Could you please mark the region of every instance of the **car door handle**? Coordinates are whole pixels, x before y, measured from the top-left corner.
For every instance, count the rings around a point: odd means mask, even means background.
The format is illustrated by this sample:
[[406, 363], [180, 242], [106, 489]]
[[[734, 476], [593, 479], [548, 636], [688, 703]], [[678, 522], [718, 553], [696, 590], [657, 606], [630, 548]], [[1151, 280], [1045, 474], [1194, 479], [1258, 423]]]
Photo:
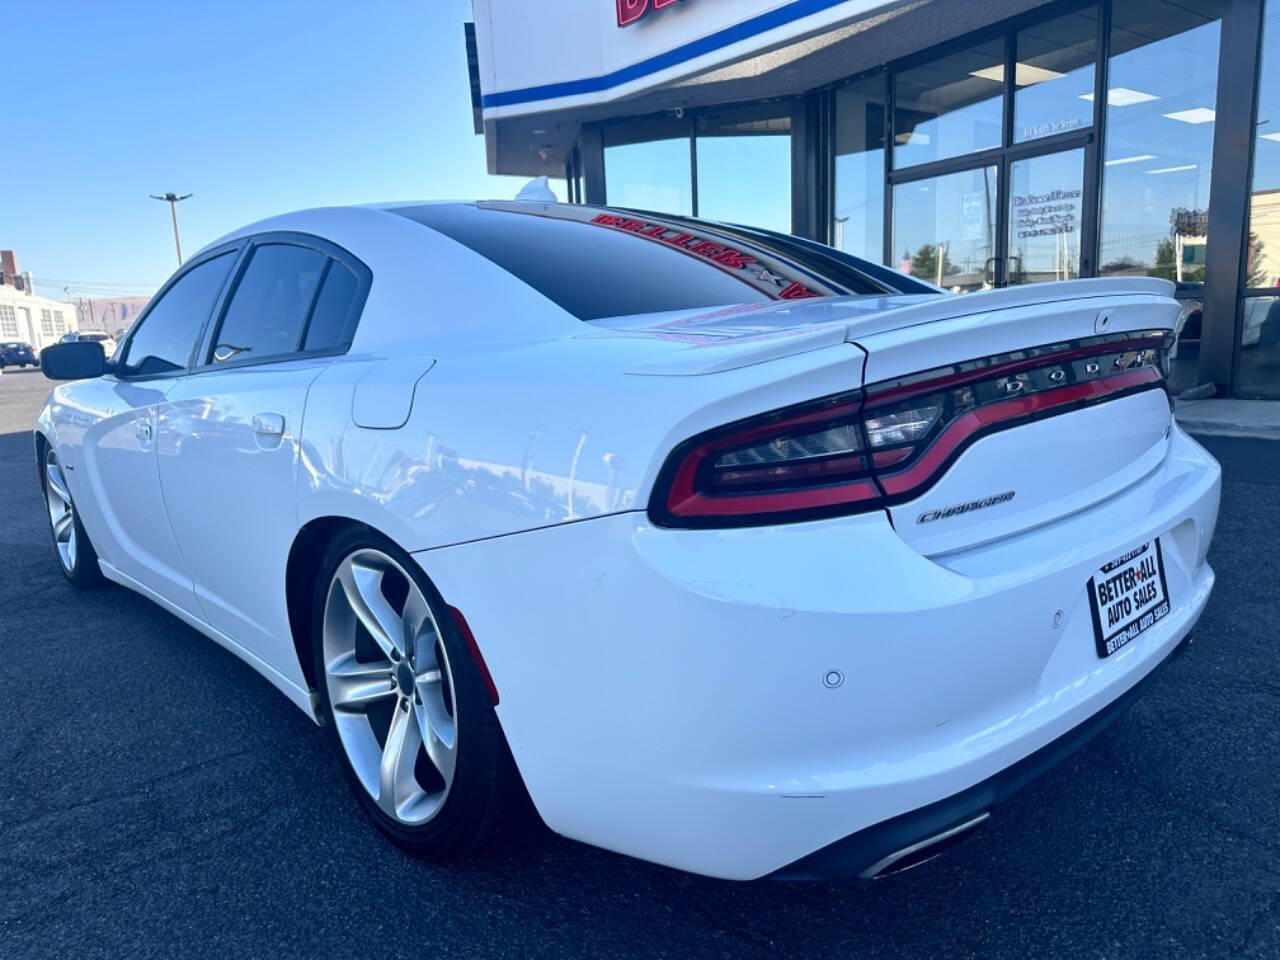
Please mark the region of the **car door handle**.
[[152, 438], [152, 426], [149, 419], [138, 420], [136, 424], [136, 433], [139, 440], [144, 443], [149, 443]]
[[259, 413], [253, 417], [253, 429], [256, 434], [266, 436], [278, 437], [283, 435], [285, 424], [283, 416], [275, 413]]

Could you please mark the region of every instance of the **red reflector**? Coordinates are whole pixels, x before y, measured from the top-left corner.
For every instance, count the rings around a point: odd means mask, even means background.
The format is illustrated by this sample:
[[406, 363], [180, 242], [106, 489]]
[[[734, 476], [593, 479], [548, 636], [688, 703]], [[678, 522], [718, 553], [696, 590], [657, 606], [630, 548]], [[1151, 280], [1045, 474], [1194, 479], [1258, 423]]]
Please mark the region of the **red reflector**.
[[453, 606], [449, 606], [450, 611], [481, 675], [483, 681], [488, 691], [492, 704], [497, 707], [499, 701], [499, 695], [488, 668], [467, 622], [460, 610]]

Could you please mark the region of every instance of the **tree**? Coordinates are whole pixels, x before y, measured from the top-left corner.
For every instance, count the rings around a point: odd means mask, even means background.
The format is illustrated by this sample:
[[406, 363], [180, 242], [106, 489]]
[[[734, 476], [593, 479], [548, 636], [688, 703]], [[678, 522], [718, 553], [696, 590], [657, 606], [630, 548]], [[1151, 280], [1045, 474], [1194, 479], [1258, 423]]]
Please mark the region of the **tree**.
[[1250, 233], [1248, 238], [1249, 262], [1249, 267], [1246, 279], [1246, 286], [1251, 288], [1270, 286], [1267, 268], [1267, 258], [1265, 252], [1265, 244], [1258, 238], [1256, 234]]
[[911, 266], [910, 271], [912, 275], [931, 282], [936, 282], [939, 276], [938, 265], [939, 252], [942, 257], [942, 267], [941, 276], [945, 277], [959, 273], [962, 269], [947, 259], [945, 246], [941, 247], [930, 244], [923, 244], [911, 258]]
[[1159, 241], [1157, 245], [1153, 264], [1147, 271], [1148, 276], [1164, 278], [1170, 280], [1176, 280], [1177, 270], [1175, 245], [1173, 239], [1164, 239]]

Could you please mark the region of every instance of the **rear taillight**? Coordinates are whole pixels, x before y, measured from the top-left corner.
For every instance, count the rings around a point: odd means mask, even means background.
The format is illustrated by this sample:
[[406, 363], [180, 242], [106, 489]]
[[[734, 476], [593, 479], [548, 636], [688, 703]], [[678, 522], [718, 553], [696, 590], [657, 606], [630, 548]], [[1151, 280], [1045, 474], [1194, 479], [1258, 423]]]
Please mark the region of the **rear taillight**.
[[744, 420], [696, 436], [675, 449], [661, 471], [648, 511], [658, 525], [678, 527], [732, 526], [794, 521], [859, 512], [909, 500], [929, 489], [966, 447], [982, 435], [1164, 384], [1164, 355], [1173, 341], [1167, 331], [1147, 331], [1037, 347], [942, 367]]

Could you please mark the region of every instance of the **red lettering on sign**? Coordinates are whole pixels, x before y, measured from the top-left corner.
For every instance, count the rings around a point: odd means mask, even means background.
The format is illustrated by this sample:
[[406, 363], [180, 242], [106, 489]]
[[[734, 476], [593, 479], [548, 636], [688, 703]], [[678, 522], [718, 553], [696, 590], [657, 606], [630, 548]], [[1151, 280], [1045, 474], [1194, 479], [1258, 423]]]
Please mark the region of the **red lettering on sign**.
[[650, 12], [655, 12], [674, 4], [678, 0], [616, 0], [618, 27], [627, 26], [640, 20]]
[[649, 0], [616, 0], [618, 27], [626, 26], [639, 20], [648, 12]]
[[599, 224], [611, 226], [616, 226], [623, 222], [624, 218], [617, 216], [603, 213], [596, 216], [591, 222]]

